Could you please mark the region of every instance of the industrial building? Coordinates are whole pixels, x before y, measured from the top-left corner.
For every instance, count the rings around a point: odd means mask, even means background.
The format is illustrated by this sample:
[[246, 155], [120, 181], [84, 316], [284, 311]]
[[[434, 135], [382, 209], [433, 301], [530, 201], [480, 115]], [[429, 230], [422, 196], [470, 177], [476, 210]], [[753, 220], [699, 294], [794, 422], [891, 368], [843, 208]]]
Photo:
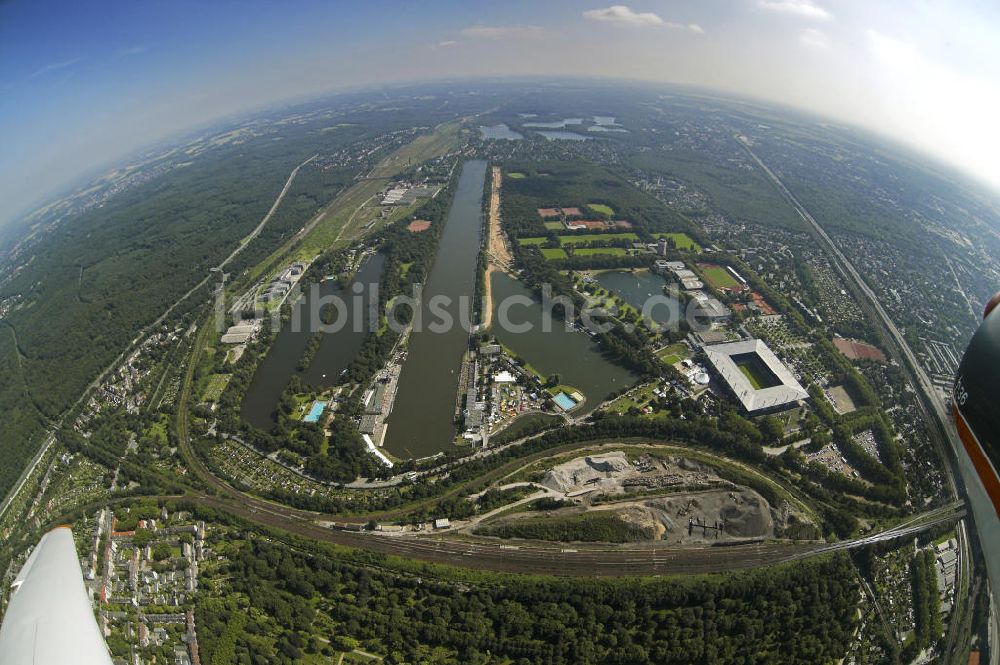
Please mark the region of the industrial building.
[[691, 294], [695, 300], [696, 315], [705, 318], [714, 323], [728, 320], [731, 316], [731, 311], [717, 299], [710, 296], [702, 291], [693, 291]]

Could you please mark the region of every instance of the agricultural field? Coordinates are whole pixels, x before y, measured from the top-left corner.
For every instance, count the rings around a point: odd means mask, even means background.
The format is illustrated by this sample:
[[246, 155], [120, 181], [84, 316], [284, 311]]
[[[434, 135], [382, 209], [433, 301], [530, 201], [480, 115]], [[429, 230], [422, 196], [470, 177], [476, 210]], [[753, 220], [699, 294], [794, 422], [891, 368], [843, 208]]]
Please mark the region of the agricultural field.
[[607, 217], [611, 217], [615, 214], [613, 208], [605, 204], [595, 203], [587, 203], [586, 207], [595, 212], [599, 214]]
[[651, 234], [657, 238], [666, 238], [673, 241], [675, 247], [680, 250], [686, 251], [701, 252], [702, 250], [701, 246], [685, 233], [681, 232], [669, 232], [665, 233], [657, 233]]
[[544, 237], [531, 237], [529, 238], [519, 238], [518, 243], [523, 246], [539, 246], [544, 244], [548, 242], [550, 238]]
[[507, 173], [507, 177], [513, 179], [522, 179], [527, 177], [525, 173], [516, 171]]

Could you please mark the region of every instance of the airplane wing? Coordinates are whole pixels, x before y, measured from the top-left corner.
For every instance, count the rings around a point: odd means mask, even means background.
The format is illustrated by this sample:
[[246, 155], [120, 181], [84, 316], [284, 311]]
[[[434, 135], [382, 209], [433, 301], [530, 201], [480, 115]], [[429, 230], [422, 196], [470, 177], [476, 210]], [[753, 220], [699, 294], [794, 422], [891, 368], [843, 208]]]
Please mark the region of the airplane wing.
[[0, 663], [15, 665], [111, 665], [112, 661], [97, 624], [83, 580], [71, 530], [67, 527], [58, 527], [43, 536], [14, 581], [11, 598], [0, 629]]

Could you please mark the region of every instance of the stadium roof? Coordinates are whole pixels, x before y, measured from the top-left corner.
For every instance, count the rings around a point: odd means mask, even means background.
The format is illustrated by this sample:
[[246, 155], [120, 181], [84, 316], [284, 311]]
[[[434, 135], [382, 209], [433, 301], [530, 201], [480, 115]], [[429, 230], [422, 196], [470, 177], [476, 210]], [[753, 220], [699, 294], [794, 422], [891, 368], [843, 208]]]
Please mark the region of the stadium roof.
[[[748, 412], [752, 412], [780, 407], [808, 397], [808, 393], [762, 340], [748, 339], [735, 342], [705, 347], [705, 352], [709, 360]], [[744, 354], [755, 354], [780, 381], [779, 385], [756, 390], [732, 357]]]

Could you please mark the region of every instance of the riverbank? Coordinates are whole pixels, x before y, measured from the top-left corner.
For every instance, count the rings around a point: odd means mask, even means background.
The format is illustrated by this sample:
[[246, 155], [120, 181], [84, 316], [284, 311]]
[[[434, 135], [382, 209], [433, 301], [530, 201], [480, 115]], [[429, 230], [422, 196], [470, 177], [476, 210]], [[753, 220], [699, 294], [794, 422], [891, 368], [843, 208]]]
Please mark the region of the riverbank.
[[500, 197], [502, 185], [502, 172], [500, 166], [493, 166], [491, 170], [491, 183], [490, 200], [487, 219], [487, 265], [485, 273], [484, 300], [482, 319], [482, 328], [487, 329], [492, 325], [493, 311], [493, 304], [492, 277], [495, 272], [500, 271], [508, 273], [512, 272], [513, 258], [501, 227], [500, 210]]

